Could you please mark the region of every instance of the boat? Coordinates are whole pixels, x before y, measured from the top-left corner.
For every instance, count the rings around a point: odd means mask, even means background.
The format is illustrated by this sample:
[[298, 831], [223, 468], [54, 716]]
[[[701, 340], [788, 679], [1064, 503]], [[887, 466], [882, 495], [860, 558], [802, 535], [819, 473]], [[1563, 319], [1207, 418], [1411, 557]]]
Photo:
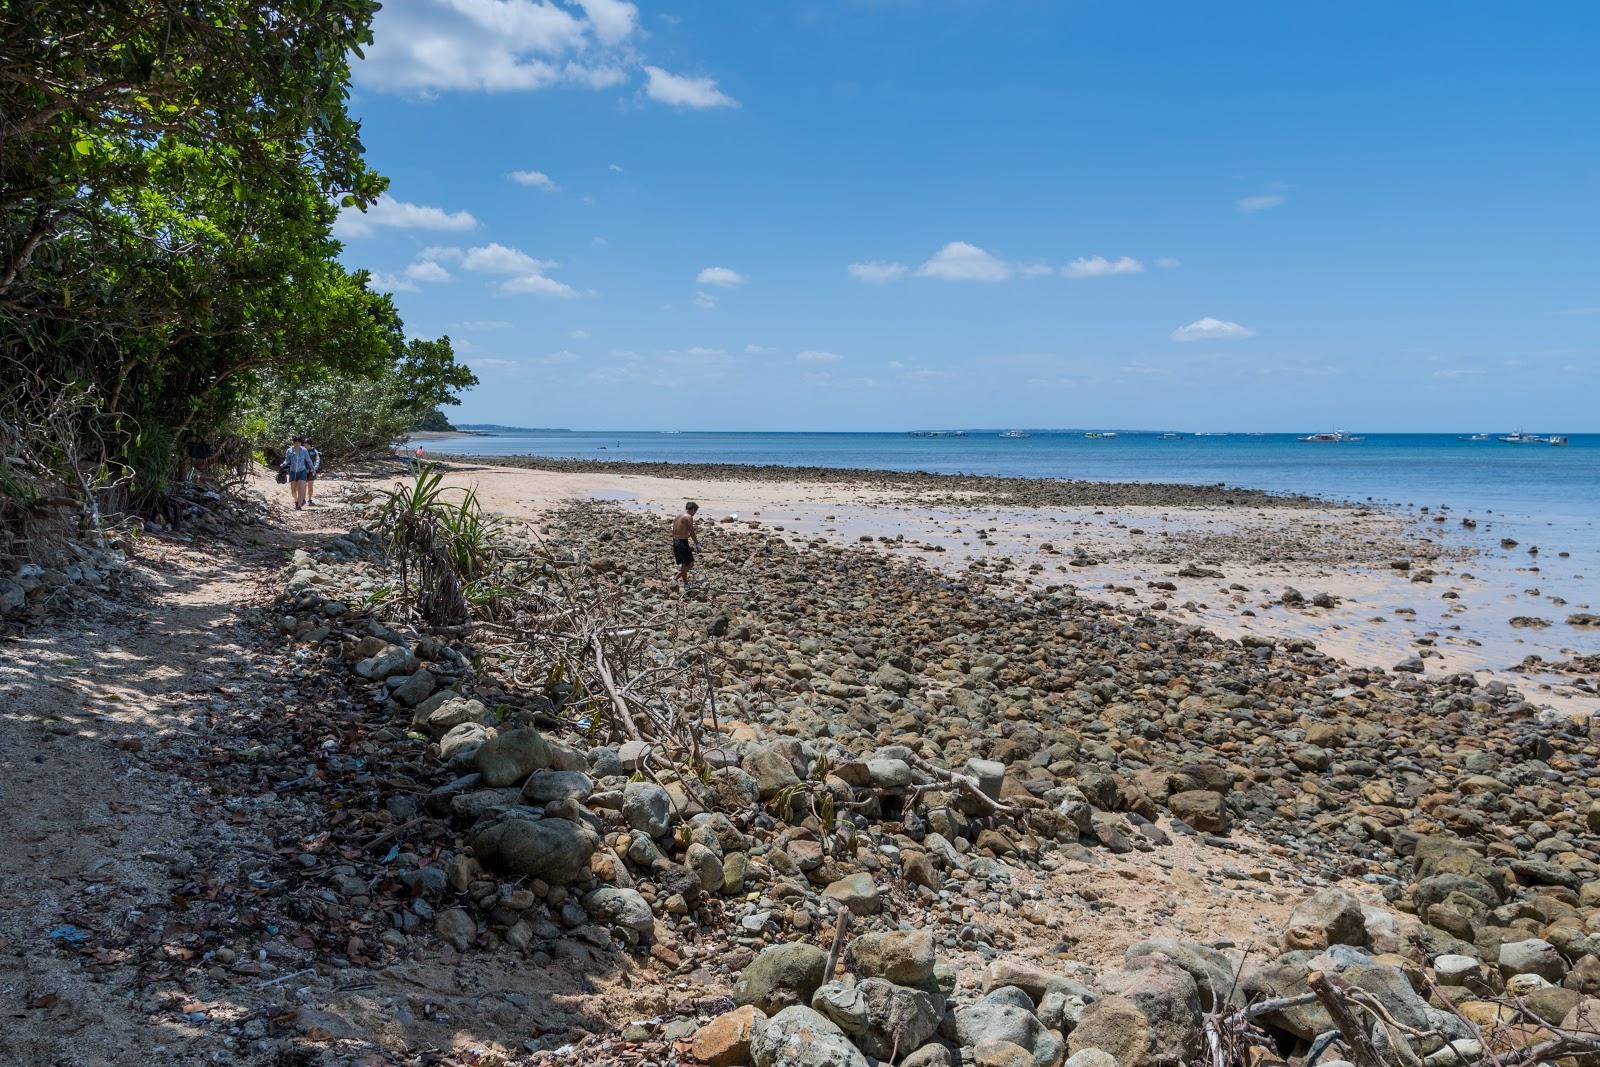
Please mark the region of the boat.
[[1110, 431], [1104, 432], [1091, 432], [1084, 433], [1085, 438], [1092, 439], [1114, 439], [1119, 435], [1115, 432]]
[[1229, 432], [1206, 431], [1196, 432], [1195, 436], [1200, 437], [1215, 437], [1228, 436]]
[[1311, 443], [1351, 443], [1363, 441], [1363, 437], [1352, 435], [1337, 430], [1335, 431], [1311, 434], [1297, 438], [1300, 442]]
[[1163, 432], [1158, 435], [1158, 439], [1165, 440], [1171, 440], [1180, 439], [1184, 436], [1180, 433], [1172, 432]]
[[1025, 431], [1018, 429], [1014, 429], [1000, 433], [999, 437], [1007, 439], [1017, 439], [1026, 438], [1032, 436]]
[[1566, 446], [1570, 443], [1568, 437], [1564, 435], [1553, 435], [1548, 438], [1548, 443], [1553, 446]]
[[1485, 442], [1490, 440], [1490, 435], [1486, 433], [1476, 433], [1469, 436], [1458, 438], [1458, 440], [1474, 442]]
[[1519, 430], [1513, 433], [1504, 435], [1498, 439], [1501, 443], [1516, 444], [1546, 444], [1550, 442], [1545, 438]]
[[962, 430], [944, 431], [918, 430], [916, 431], [908, 431], [908, 436], [923, 438], [934, 437], [966, 437], [966, 431]]

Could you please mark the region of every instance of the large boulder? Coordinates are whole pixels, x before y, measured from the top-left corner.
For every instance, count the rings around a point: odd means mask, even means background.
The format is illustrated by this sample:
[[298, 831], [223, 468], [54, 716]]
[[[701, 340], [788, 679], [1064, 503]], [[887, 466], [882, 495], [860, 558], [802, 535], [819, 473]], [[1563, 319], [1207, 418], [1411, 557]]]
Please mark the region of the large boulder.
[[1351, 894], [1335, 887], [1324, 887], [1294, 909], [1287, 922], [1283, 937], [1287, 949], [1318, 949], [1337, 944], [1360, 946], [1366, 943], [1367, 937], [1361, 905]]
[[998, 990], [974, 1002], [958, 1006], [953, 1010], [954, 1036], [962, 1047], [972, 1047], [983, 1041], [1007, 1041], [1027, 1049], [1033, 1056], [1038, 1067], [1054, 1067], [1063, 1052], [1062, 1042], [1030, 1010], [1010, 1001]]
[[1560, 983], [1567, 973], [1567, 965], [1559, 952], [1547, 941], [1535, 938], [1500, 944], [1498, 958], [1498, 965], [1503, 976], [1507, 978], [1523, 974], [1534, 974], [1554, 984]]
[[539, 770], [529, 776], [523, 788], [522, 797], [528, 804], [543, 805], [567, 799], [581, 802], [592, 794], [594, 787], [593, 779], [581, 771]]
[[542, 736], [532, 729], [519, 729], [501, 732], [480, 747], [474, 758], [474, 769], [480, 773], [485, 784], [494, 787], [510, 786], [523, 780], [534, 771], [544, 769], [551, 765], [551, 755], [549, 747]]
[[1231, 817], [1224, 796], [1209, 790], [1187, 790], [1169, 796], [1167, 804], [1172, 814], [1197, 830], [1209, 833], [1225, 833], [1231, 825]]
[[757, 746], [748, 750], [741, 763], [742, 769], [754, 779], [760, 800], [769, 800], [785, 789], [799, 784], [800, 780], [788, 758], [770, 748]]
[[664, 837], [670, 830], [672, 821], [672, 805], [670, 796], [662, 786], [652, 782], [629, 782], [624, 789], [623, 804], [623, 816], [628, 825], [633, 829], [642, 831], [654, 838]]
[[1104, 977], [1101, 984], [1109, 994], [1122, 997], [1138, 1009], [1148, 1024], [1153, 1048], [1164, 1053], [1182, 1052], [1186, 1060], [1193, 1061], [1200, 1051], [1202, 1039], [1201, 1020], [1201, 1001], [1196, 981], [1189, 973], [1161, 953], [1136, 956]]
[[475, 831], [471, 843], [481, 862], [521, 876], [540, 879], [552, 885], [566, 885], [578, 879], [588, 868], [589, 861], [599, 843], [597, 835], [583, 824], [557, 818], [535, 819], [522, 817], [517, 813], [526, 809], [515, 810]]
[[925, 931], [885, 931], [866, 934], [855, 939], [848, 948], [846, 955], [856, 974], [864, 978], [882, 978], [899, 985], [920, 986], [932, 979], [935, 965], [935, 949], [932, 935]]
[[880, 894], [871, 874], [867, 872], [858, 872], [828, 884], [823, 895], [828, 899], [844, 906], [856, 916], [869, 916], [877, 913], [881, 907]]
[[1158, 954], [1163, 956], [1188, 973], [1196, 983], [1202, 1011], [1212, 1012], [1228, 1006], [1235, 1006], [1241, 1001], [1232, 963], [1226, 955], [1211, 946], [1172, 939], [1156, 939], [1134, 944], [1124, 954], [1127, 961]]
[[583, 897], [582, 905], [589, 914], [599, 920], [622, 930], [627, 934], [630, 943], [653, 932], [654, 916], [649, 904], [640, 893], [632, 889], [607, 886], [596, 889]]
[[828, 982], [819, 987], [812, 999], [812, 1007], [827, 1017], [852, 1038], [857, 1047], [871, 1057], [885, 1060], [903, 1049], [918, 1049], [935, 1035], [944, 1013], [944, 997], [926, 991], [900, 986], [880, 978], [869, 978], [855, 984]]
[[751, 1046], [752, 1059], [755, 1067], [868, 1067], [868, 1061], [839, 1027], [814, 1010], [802, 1005], [793, 1005], [764, 1020], [757, 1020]]
[[816, 990], [823, 984], [827, 954], [817, 946], [801, 943], [792, 943], [772, 946], [762, 951], [742, 972], [734, 985], [733, 996], [737, 1005], [753, 1005], [768, 1015], [776, 1014], [791, 1006], [808, 1004]]
[[1143, 1067], [1148, 1061], [1152, 1039], [1150, 1022], [1133, 1002], [1121, 996], [1108, 996], [1099, 999], [1087, 1006], [1069, 1039], [1069, 1046], [1072, 1056], [1068, 1063], [1104, 1063], [1101, 1059], [1088, 1055], [1092, 1049], [1113, 1059], [1117, 1067]]

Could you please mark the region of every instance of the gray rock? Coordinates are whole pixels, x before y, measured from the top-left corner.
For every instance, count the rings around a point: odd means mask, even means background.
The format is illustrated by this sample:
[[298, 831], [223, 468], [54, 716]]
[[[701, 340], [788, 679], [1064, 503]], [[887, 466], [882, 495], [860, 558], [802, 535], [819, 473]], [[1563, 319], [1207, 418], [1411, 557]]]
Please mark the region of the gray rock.
[[[1152, 1037], [1150, 1024], [1140, 1009], [1131, 1001], [1121, 996], [1107, 996], [1087, 1006], [1068, 1043], [1072, 1054], [1068, 1062], [1095, 1065], [1105, 1063], [1101, 1056], [1122, 1067], [1134, 1067], [1148, 1062]], [[1181, 1050], [1174, 1048], [1160, 1051], [1176, 1056]], [[1093, 1051], [1100, 1056], [1089, 1056]]]
[[1285, 941], [1294, 941], [1297, 948], [1312, 948], [1339, 944], [1348, 945], [1364, 945], [1368, 939], [1360, 903], [1349, 893], [1332, 886], [1319, 890], [1293, 910], [1286, 924]]
[[1032, 1012], [1018, 1006], [986, 997], [973, 1003], [958, 1006], [953, 1010], [954, 1031], [957, 1042], [965, 1048], [987, 1040], [1008, 1041], [1030, 1051], [1039, 1067], [1053, 1067], [1064, 1051], [1061, 1040], [1048, 1030]]
[[401, 704], [408, 707], [418, 704], [432, 693], [437, 685], [432, 674], [424, 668], [412, 674], [399, 684], [391, 687], [390, 696]]
[[1063, 1067], [1118, 1067], [1118, 1061], [1109, 1053], [1096, 1048], [1086, 1048], [1068, 1057], [1064, 1062]]
[[856, 916], [869, 916], [877, 913], [881, 906], [879, 891], [869, 872], [859, 872], [840, 879], [828, 885], [824, 891], [825, 897], [846, 907]]
[[737, 1005], [751, 1004], [770, 1016], [794, 1005], [806, 1005], [823, 982], [827, 954], [818, 947], [803, 943], [792, 943], [772, 946], [762, 951], [742, 972], [734, 985], [733, 996]]
[[756, 1067], [868, 1067], [868, 1060], [850, 1041], [839, 1027], [817, 1012], [802, 1005], [795, 1005], [783, 1009], [765, 1020], [758, 1020], [752, 1042], [752, 1057]]
[[1104, 977], [1101, 984], [1111, 994], [1120, 996], [1135, 1006], [1146, 1020], [1154, 1047], [1166, 1052], [1182, 1052], [1188, 1061], [1196, 1060], [1201, 1048], [1201, 1002], [1196, 982], [1188, 972], [1163, 955], [1155, 954], [1136, 957]]
[[420, 661], [405, 646], [390, 644], [370, 658], [359, 661], [356, 666], [356, 673], [362, 677], [381, 681], [393, 676], [414, 674], [421, 666]]
[[1501, 944], [1497, 961], [1502, 975], [1508, 978], [1520, 974], [1534, 974], [1554, 984], [1560, 983], [1567, 971], [1567, 966], [1560, 954], [1548, 941], [1536, 938]]
[[588, 862], [598, 845], [597, 835], [585, 825], [562, 819], [535, 819], [520, 817], [518, 813], [527, 809], [514, 810], [474, 832], [471, 842], [481, 861], [513, 873], [542, 880], [553, 885], [565, 885], [574, 881], [588, 869]]
[[905, 761], [900, 759], [874, 758], [867, 761], [869, 784], [872, 788], [904, 788], [910, 786], [912, 782], [911, 766]]
[[829, 982], [820, 986], [812, 998], [812, 1007], [827, 1017], [849, 1035], [860, 1050], [875, 1058], [888, 1058], [902, 1047], [917, 1048], [934, 1037], [943, 1014], [943, 997], [925, 991], [903, 987], [879, 978], [868, 978], [856, 984]]
[[447, 731], [439, 742], [441, 759], [448, 762], [467, 750], [477, 748], [489, 740], [487, 727], [475, 722], [463, 722]]
[[439, 697], [439, 693], [418, 705], [418, 713], [423, 715], [421, 726], [433, 733], [445, 732], [463, 723], [488, 723], [491, 713], [480, 700], [454, 697], [442, 701], [425, 713], [421, 711]]
[[585, 909], [591, 916], [628, 932], [630, 943], [654, 930], [654, 915], [648, 902], [635, 890], [607, 886], [597, 889], [584, 896], [582, 902]]
[[1241, 1003], [1231, 961], [1220, 951], [1207, 945], [1171, 939], [1156, 939], [1132, 945], [1125, 953], [1125, 960], [1130, 960], [1154, 954], [1164, 955], [1193, 978], [1199, 991], [1201, 1009], [1206, 1012], [1215, 1011], [1226, 1004], [1236, 1006]]
[[1442, 954], [1434, 959], [1433, 965], [1438, 984], [1442, 986], [1464, 986], [1481, 976], [1481, 966], [1478, 960], [1468, 956], [1456, 954]]
[[964, 773], [976, 780], [980, 791], [992, 800], [999, 800], [1005, 772], [1005, 765], [997, 761], [972, 758], [965, 764]]
[[769, 748], [754, 745], [742, 759], [742, 768], [754, 779], [760, 801], [769, 800], [785, 789], [799, 784], [800, 780], [788, 758]]
[[725, 872], [723, 862], [710, 847], [698, 841], [690, 844], [685, 855], [685, 864], [698, 878], [703, 889], [710, 893], [722, 893], [725, 882]]
[[664, 837], [671, 830], [672, 818], [672, 805], [670, 796], [663, 787], [652, 782], [629, 782], [624, 789], [623, 810], [624, 819], [631, 828], [645, 832], [656, 838]]
[[900, 985], [919, 986], [932, 980], [935, 963], [935, 948], [932, 934], [925, 931], [889, 931], [869, 933], [858, 937], [850, 944], [846, 955], [856, 974], [864, 978], [882, 978]]
[[565, 799], [571, 799], [581, 802], [592, 794], [594, 787], [592, 779], [585, 773], [578, 771], [538, 770], [529, 776], [522, 792], [523, 799], [530, 804], [542, 805]]
[[499, 733], [480, 748], [474, 759], [474, 767], [483, 777], [485, 784], [495, 787], [507, 786], [520, 782], [534, 771], [548, 768], [551, 763], [550, 749], [542, 736], [532, 729], [518, 729]]

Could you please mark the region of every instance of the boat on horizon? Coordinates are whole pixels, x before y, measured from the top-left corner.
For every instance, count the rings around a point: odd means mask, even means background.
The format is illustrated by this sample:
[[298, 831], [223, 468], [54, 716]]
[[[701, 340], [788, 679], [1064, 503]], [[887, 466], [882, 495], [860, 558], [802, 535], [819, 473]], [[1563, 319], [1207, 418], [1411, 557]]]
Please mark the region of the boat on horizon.
[[999, 437], [1007, 439], [1018, 439], [1030, 437], [1031, 435], [1025, 431], [1017, 429], [1000, 432]]
[[1474, 442], [1486, 442], [1491, 439], [1489, 434], [1485, 433], [1476, 433], [1469, 436], [1458, 437], [1458, 440]]
[[1184, 435], [1176, 432], [1163, 432], [1158, 435], [1158, 439], [1167, 440], [1181, 439]]
[[[1529, 434], [1520, 429], [1512, 433], [1503, 435], [1497, 439], [1502, 443], [1513, 444], [1558, 444], [1557, 437], [1545, 437], [1535, 434]], [[1567, 444], [1566, 437], [1560, 437], [1559, 444]]]
[[1335, 430], [1336, 431], [1317, 433], [1299, 437], [1299, 441], [1305, 443], [1351, 443], [1363, 441], [1364, 437], [1348, 434], [1343, 431]]
[[1097, 432], [1092, 431], [1084, 433], [1084, 437], [1090, 439], [1115, 439], [1118, 435], [1115, 431]]

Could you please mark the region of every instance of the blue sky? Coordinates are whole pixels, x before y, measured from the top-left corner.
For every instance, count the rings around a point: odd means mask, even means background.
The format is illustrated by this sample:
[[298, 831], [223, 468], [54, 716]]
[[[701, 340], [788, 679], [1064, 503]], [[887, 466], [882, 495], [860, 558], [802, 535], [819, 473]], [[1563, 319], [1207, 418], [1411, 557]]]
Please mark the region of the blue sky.
[[1093, 3], [957, 0], [636, 4], [605, 0], [387, 0], [353, 99], [372, 163], [393, 182], [375, 210], [339, 220], [345, 260], [393, 291], [412, 335], [448, 334], [483, 381], [451, 415], [459, 421], [582, 428], [867, 429], [1012, 425], [1199, 429], [1600, 430], [1600, 7], [1585, 3]]

